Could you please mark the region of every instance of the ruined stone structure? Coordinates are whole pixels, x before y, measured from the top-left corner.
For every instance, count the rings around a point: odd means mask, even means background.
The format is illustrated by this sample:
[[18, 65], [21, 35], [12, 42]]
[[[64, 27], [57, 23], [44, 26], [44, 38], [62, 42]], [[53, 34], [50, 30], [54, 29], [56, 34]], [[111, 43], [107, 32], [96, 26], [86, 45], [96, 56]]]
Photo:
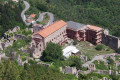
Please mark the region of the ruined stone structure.
[[108, 78], [107, 77], [103, 77], [103, 79], [101, 80], [108, 80]]
[[13, 28], [12, 32], [16, 32], [21, 29], [20, 28], [19, 26], [15, 26], [17, 27]]
[[56, 22], [41, 30], [40, 31], [33, 34], [32, 38], [35, 42], [37, 50], [36, 48], [37, 51], [38, 49], [37, 53], [35, 53], [34, 52], [33, 57], [37, 58], [41, 56], [41, 53], [46, 47], [47, 42], [51, 42], [56, 43], [61, 45], [65, 42], [66, 42], [67, 39], [66, 30], [67, 25], [66, 24], [64, 21], [60, 20], [61, 21], [56, 21]]
[[65, 74], [71, 73], [72, 74], [77, 76], [78, 78], [78, 72], [76, 68], [77, 67], [72, 67], [66, 66], [65, 69]]
[[18, 39], [25, 40], [27, 39], [26, 36], [18, 34], [14, 34], [14, 39]]
[[5, 53], [0, 53], [0, 63], [2, 58], [4, 59], [7, 60], [10, 58], [6, 56]]
[[109, 31], [105, 30], [103, 35], [102, 36], [102, 43], [106, 45], [107, 46], [108, 46], [113, 49], [116, 50], [119, 48], [120, 48], [120, 38], [110, 35], [109, 36]]
[[95, 73], [104, 74], [111, 75], [115, 72], [112, 70], [99, 70]]
[[120, 66], [120, 61], [116, 61], [114, 62], [116, 67]]
[[28, 60], [22, 61], [22, 58], [21, 60], [20, 55], [17, 60], [18, 60], [18, 65], [22, 66], [26, 63], [28, 63]]
[[82, 62], [86, 62], [88, 59], [87, 60], [87, 56], [83, 55], [80, 55], [80, 58]]
[[88, 70], [94, 71], [92, 70], [96, 70], [95, 64], [91, 63], [90, 65], [89, 63]]
[[40, 24], [33, 24], [32, 28], [33, 26], [33, 33], [40, 31], [40, 30], [44, 28], [41, 27], [44, 27]]
[[41, 62], [36, 63], [46, 67], [50, 67], [52, 65], [50, 64], [43, 63]]

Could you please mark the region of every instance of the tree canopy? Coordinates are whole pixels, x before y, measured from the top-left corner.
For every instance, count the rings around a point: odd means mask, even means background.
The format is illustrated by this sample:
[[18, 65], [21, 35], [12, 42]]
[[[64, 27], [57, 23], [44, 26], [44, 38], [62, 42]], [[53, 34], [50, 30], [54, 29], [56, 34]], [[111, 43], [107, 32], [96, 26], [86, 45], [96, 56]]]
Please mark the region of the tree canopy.
[[21, 13], [23, 9], [22, 7], [22, 3], [21, 0], [18, 4], [17, 2], [16, 4], [11, 1], [8, 1], [8, 3], [6, 2], [5, 4], [5, 1], [1, 1], [0, 4], [0, 36], [1, 38], [4, 34], [4, 32], [5, 32], [9, 29], [11, 29], [15, 27], [16, 26], [20, 26], [21, 28], [25, 28], [26, 27], [23, 22], [21, 17]]
[[59, 70], [54, 68], [42, 66], [43, 65], [39, 65], [35, 63], [29, 64], [31, 65], [26, 64], [23, 66], [19, 66], [14, 62], [16, 61], [6, 60], [2, 60], [2, 62], [0, 64], [0, 80], [74, 80], [76, 77], [72, 75], [66, 75], [62, 74]]
[[50, 42], [46, 44], [48, 45], [47, 46], [45, 50], [43, 51], [42, 56], [42, 60], [48, 62], [59, 60], [63, 59], [62, 51], [62, 47], [60, 45]]
[[[110, 30], [110, 34], [112, 34], [112, 35], [120, 37], [120, 22], [119, 24], [120, 20], [119, 21], [120, 17], [120, 7], [119, 9], [120, 5], [120, 0], [36, 0], [38, 1], [30, 0], [26, 0], [30, 2], [31, 6], [32, 6], [36, 9], [38, 9], [37, 11], [41, 10], [42, 11], [47, 11], [52, 13], [56, 16], [55, 17], [56, 20], [61, 19], [66, 21], [70, 21], [70, 20], [81, 23], [86, 24], [90, 24], [98, 26], [105, 28], [108, 28]], [[34, 4], [36, 3], [40, 3], [40, 5]], [[39, 6], [42, 5], [42, 6], [40, 9]], [[32, 10], [31, 12], [33, 12]]]

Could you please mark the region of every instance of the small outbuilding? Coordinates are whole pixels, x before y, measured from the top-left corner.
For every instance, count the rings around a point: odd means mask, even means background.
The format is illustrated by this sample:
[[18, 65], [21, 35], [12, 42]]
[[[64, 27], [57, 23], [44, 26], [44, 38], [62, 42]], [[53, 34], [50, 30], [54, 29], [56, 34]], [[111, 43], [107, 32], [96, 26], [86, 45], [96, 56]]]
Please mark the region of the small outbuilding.
[[75, 46], [69, 46], [62, 50], [63, 52], [63, 56], [65, 56], [66, 58], [70, 58], [68, 57], [72, 55], [72, 54], [76, 55], [79, 51]]

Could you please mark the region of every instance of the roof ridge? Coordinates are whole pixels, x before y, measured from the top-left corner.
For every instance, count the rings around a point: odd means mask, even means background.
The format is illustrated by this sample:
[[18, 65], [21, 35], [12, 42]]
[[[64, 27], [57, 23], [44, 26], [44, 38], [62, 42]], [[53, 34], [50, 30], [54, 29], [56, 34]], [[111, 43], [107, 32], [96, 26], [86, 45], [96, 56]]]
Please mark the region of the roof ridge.
[[57, 21], [43, 29], [44, 30], [41, 30], [34, 34], [38, 34], [45, 38], [46, 37], [58, 30], [66, 25], [67, 23], [62, 20], [58, 20], [60, 21]]

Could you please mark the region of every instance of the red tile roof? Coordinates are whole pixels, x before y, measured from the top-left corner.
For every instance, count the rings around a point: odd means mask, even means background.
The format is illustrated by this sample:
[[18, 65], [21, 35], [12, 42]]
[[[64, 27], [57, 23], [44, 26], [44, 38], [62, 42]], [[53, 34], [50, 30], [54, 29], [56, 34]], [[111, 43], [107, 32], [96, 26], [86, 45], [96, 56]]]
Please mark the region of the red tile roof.
[[65, 26], [67, 23], [62, 20], [58, 21], [57, 21], [50, 25], [44, 29], [34, 34], [39, 34], [43, 37], [45, 38], [46, 37], [53, 33], [59, 29]]
[[37, 14], [32, 14], [28, 17], [30, 17], [34, 18], [36, 15]]
[[102, 28], [92, 25], [87, 25], [88, 28], [92, 30], [97, 31], [102, 30]]

